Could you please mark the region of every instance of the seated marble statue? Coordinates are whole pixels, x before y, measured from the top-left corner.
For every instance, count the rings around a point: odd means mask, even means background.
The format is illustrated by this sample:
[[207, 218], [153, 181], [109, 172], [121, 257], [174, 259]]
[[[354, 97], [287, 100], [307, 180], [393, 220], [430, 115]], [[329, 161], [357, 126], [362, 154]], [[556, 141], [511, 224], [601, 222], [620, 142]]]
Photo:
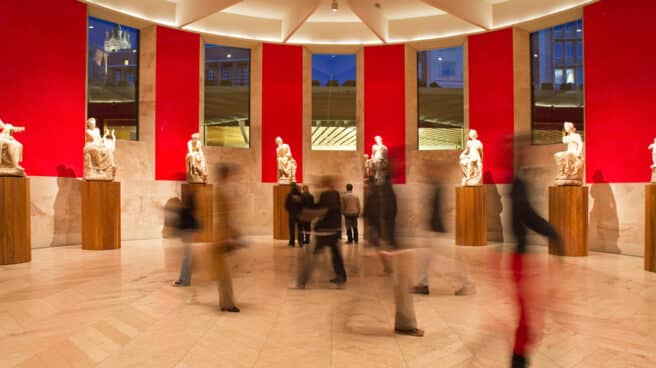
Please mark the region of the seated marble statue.
[[555, 184], [559, 186], [568, 185], [582, 185], [583, 179], [584, 160], [582, 155], [583, 149], [583, 142], [580, 134], [576, 133], [576, 129], [572, 122], [564, 122], [564, 134], [561, 142], [567, 145], [567, 150], [555, 153], [554, 156], [558, 170]]
[[477, 186], [482, 185], [483, 161], [483, 143], [478, 138], [477, 130], [470, 129], [468, 134], [468, 138], [465, 149], [463, 151], [460, 155], [460, 165], [463, 173], [462, 186]]
[[652, 174], [651, 181], [652, 183], [656, 183], [656, 138], [655, 138], [653, 143], [648, 147], [652, 152], [652, 164], [650, 168], [651, 168]]
[[0, 118], [0, 176], [14, 176], [21, 177], [25, 176], [24, 168], [19, 165], [22, 160], [23, 145], [12, 136], [12, 133], [25, 131], [25, 128], [21, 127], [16, 127], [11, 124], [3, 122]]
[[282, 137], [276, 137], [275, 141], [277, 145], [276, 153], [277, 157], [278, 177], [278, 184], [290, 184], [296, 182], [296, 170], [297, 166], [296, 162], [292, 156], [291, 150], [289, 146], [283, 142]]
[[83, 175], [85, 180], [93, 180], [112, 181], [114, 180], [117, 168], [114, 161], [114, 155], [116, 140], [114, 131], [111, 132], [111, 139], [109, 130], [105, 129], [105, 134], [101, 137], [99, 129], [96, 126], [96, 120], [93, 118], [89, 118], [86, 124], [84, 154], [84, 171]]
[[375, 142], [372, 146], [372, 152], [370, 161], [371, 171], [372, 171], [371, 176], [376, 184], [383, 184], [386, 180], [389, 175], [389, 171], [388, 148], [383, 143], [383, 139], [379, 135], [374, 137]]
[[199, 133], [193, 133], [187, 144], [188, 152], [186, 156], [187, 178], [187, 182], [192, 183], [207, 183], [208, 171], [205, 157], [203, 151]]

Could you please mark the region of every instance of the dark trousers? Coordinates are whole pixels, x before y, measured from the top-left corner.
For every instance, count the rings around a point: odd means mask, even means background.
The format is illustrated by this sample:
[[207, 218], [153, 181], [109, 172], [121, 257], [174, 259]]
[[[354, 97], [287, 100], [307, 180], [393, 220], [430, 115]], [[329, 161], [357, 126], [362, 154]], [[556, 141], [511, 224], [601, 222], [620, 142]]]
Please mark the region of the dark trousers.
[[358, 243], [358, 217], [356, 216], [346, 216], [345, 214], [345, 221], [347, 238], [349, 242], [354, 242]]
[[317, 236], [317, 245], [315, 249], [315, 253], [320, 252], [323, 247], [329, 247], [331, 252], [333, 268], [337, 279], [341, 281], [346, 281], [347, 277], [345, 269], [342, 255], [338, 243], [338, 241], [341, 235], [337, 234], [335, 235]]
[[311, 227], [311, 223], [309, 222], [302, 222], [301, 224], [303, 231], [303, 235], [302, 239], [303, 243], [308, 244], [310, 243], [310, 237]]
[[289, 242], [290, 246], [294, 244], [296, 240], [296, 232], [298, 235], [298, 240], [299, 244], [303, 244], [303, 228], [302, 223], [297, 220], [295, 216], [290, 215], [288, 218], [289, 226], [289, 236], [290, 234]]

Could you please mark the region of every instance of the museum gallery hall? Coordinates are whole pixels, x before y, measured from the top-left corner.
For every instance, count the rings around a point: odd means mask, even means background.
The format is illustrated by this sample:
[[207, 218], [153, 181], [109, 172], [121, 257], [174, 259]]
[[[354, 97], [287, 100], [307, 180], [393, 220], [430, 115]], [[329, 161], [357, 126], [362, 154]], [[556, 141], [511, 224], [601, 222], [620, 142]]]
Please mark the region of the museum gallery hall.
[[0, 367], [247, 367], [251, 368], [444, 367], [543, 367], [547, 368], [656, 367], [656, 94], [655, 1], [640, 0], [0, 0], [0, 27], [5, 51], [0, 58]]

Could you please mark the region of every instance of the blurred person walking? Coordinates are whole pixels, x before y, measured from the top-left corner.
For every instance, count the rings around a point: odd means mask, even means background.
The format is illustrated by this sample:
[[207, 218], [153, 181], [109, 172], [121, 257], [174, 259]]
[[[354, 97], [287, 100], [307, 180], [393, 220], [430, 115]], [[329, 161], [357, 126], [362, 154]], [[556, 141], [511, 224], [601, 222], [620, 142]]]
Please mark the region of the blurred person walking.
[[346, 192], [342, 194], [341, 201], [341, 206], [345, 221], [347, 240], [347, 244], [359, 243], [358, 230], [358, 218], [360, 214], [360, 201], [357, 195], [353, 193], [353, 184], [346, 184]]
[[288, 194], [285, 201], [285, 208], [288, 213], [289, 235], [289, 246], [294, 247], [297, 238], [300, 247], [303, 247], [303, 224], [298, 220], [298, 216], [303, 208], [302, 196], [296, 183], [291, 183], [291, 190]]
[[[308, 185], [303, 185], [302, 188], [301, 198], [302, 200], [302, 209], [312, 209], [315, 205], [314, 201], [314, 197], [312, 195], [309, 191]], [[300, 221], [303, 231], [302, 244], [310, 244], [311, 221], [302, 220]]]
[[179, 287], [185, 287], [190, 286], [192, 274], [192, 245], [193, 239], [200, 227], [199, 223], [195, 216], [196, 205], [194, 195], [189, 193], [183, 195], [180, 208], [178, 210], [177, 225], [183, 245], [183, 254], [180, 272], [178, 279], [174, 282], [172, 286]]
[[542, 287], [537, 287], [531, 280], [529, 259], [527, 255], [526, 241], [527, 229], [532, 230], [553, 240], [560, 246], [561, 242], [560, 237], [551, 224], [541, 217], [537, 213], [530, 204], [525, 183], [519, 174], [513, 181], [511, 194], [512, 206], [512, 229], [517, 242], [512, 255], [511, 266], [511, 272], [518, 312], [518, 324], [515, 332], [511, 364], [511, 368], [520, 368], [527, 367], [529, 363], [528, 356], [539, 332], [538, 328], [542, 323], [541, 305], [543, 301], [537, 292]]
[[[430, 295], [429, 282], [429, 278], [431, 269], [433, 254], [433, 246], [430, 238], [428, 245], [421, 248], [417, 248], [416, 254], [417, 258], [417, 281], [412, 290], [414, 294]], [[433, 193], [429, 214], [428, 228], [431, 233], [445, 233], [445, 228], [442, 220], [441, 209], [441, 204], [442, 200], [441, 191], [441, 187], [439, 183], [433, 183]]]
[[216, 170], [216, 174], [218, 181], [215, 192], [215, 229], [214, 231], [215, 241], [213, 245], [210, 249], [210, 277], [217, 282], [219, 298], [219, 307], [221, 311], [230, 312], [240, 312], [240, 309], [235, 305], [230, 267], [227, 257], [230, 252], [235, 249], [243, 246], [239, 239], [239, 232], [234, 227], [231, 222], [230, 206], [226, 195], [223, 188], [228, 184], [234, 170], [234, 168], [224, 164], [218, 166]]

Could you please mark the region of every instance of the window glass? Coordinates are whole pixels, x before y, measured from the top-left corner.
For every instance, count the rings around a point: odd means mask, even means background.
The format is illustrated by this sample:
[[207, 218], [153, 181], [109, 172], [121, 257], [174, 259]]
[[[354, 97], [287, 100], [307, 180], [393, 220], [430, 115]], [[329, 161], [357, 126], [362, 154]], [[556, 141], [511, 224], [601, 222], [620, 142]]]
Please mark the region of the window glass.
[[312, 150], [356, 150], [357, 129], [356, 124], [356, 56], [351, 54], [313, 54], [312, 60]]
[[204, 105], [204, 132], [205, 144], [209, 146], [233, 147], [250, 148], [250, 49], [239, 48], [210, 44], [205, 44]]
[[418, 150], [461, 149], [463, 143], [464, 117], [464, 98], [463, 94], [464, 86], [463, 47], [456, 47], [421, 51], [417, 53], [418, 65]]
[[132, 140], [138, 140], [138, 85], [139, 53], [139, 30], [96, 18], [88, 17], [88, 91], [87, 112], [88, 116], [96, 118], [97, 124], [101, 131], [107, 129], [114, 130], [117, 139]]
[[584, 75], [583, 60], [583, 22], [579, 20], [570, 23], [532, 33], [531, 38], [532, 119], [532, 140], [534, 144], [552, 144], [561, 143], [563, 123], [567, 121], [574, 123], [579, 133], [583, 134], [584, 99], [583, 90]]

